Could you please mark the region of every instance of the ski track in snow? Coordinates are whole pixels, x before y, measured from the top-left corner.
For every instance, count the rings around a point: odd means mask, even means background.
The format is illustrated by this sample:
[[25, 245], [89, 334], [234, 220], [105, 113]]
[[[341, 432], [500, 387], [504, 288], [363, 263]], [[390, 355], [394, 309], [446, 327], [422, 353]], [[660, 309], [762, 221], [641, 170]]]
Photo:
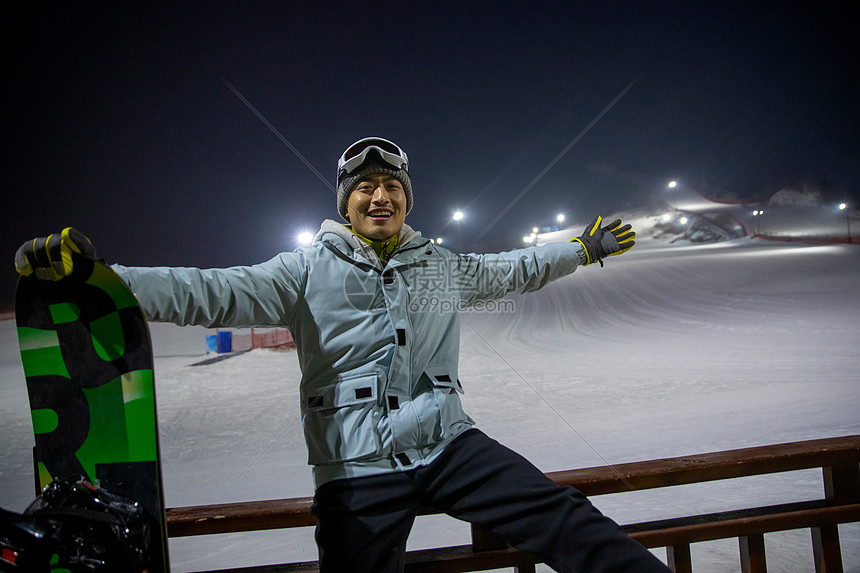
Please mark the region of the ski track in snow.
[[[460, 373], [466, 410], [485, 432], [529, 458], [545, 472], [800, 440], [860, 433], [860, 396], [857, 371], [860, 355], [860, 246], [784, 244], [746, 239], [698, 246], [671, 246], [643, 238], [631, 253], [598, 267], [583, 268], [538, 292], [514, 297], [515, 313], [463, 313]], [[300, 377], [295, 351], [257, 350], [206, 366], [189, 366], [205, 357], [205, 329], [152, 323], [166, 505], [190, 505], [313, 495], [299, 418], [298, 385]], [[652, 491], [594, 497], [593, 501], [605, 513], [623, 523], [822, 497], [820, 471], [806, 471]], [[0, 506], [21, 512], [33, 497], [31, 461], [32, 431], [13, 321], [0, 321], [0, 423], [5, 447], [0, 452]], [[316, 559], [312, 528], [170, 540], [173, 572]], [[809, 530], [766, 535], [769, 571], [790, 573], [813, 570]], [[409, 549], [468, 543], [468, 526], [445, 516], [419, 518], [409, 542]], [[738, 570], [736, 539], [693, 545], [694, 569], [700, 573]], [[860, 573], [860, 525], [840, 526], [845, 570]]]

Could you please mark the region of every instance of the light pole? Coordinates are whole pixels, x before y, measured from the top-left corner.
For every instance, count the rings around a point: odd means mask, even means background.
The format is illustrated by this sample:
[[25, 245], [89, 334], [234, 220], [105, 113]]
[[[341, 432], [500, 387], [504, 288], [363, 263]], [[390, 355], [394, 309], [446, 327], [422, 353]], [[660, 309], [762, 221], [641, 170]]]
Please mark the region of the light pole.
[[452, 218], [457, 225], [458, 235], [458, 249], [461, 254], [463, 249], [462, 242], [461, 225], [460, 223], [464, 217], [463, 211], [458, 210], [453, 213]]
[[850, 218], [847, 203], [844, 202], [839, 205], [839, 209], [845, 212], [848, 243], [852, 243], [851, 233], [850, 226]]
[[[667, 189], [672, 190], [673, 190], [678, 186], [677, 181], [673, 180], [671, 180], [667, 185]], [[672, 202], [673, 201], [670, 201], [670, 205], [673, 209], [677, 211], [677, 200], [675, 197], [674, 206]]]
[[760, 234], [760, 217], [764, 214], [764, 210], [754, 210], [753, 215], [756, 219], [756, 229], [754, 237], [755, 236], [759, 236]]

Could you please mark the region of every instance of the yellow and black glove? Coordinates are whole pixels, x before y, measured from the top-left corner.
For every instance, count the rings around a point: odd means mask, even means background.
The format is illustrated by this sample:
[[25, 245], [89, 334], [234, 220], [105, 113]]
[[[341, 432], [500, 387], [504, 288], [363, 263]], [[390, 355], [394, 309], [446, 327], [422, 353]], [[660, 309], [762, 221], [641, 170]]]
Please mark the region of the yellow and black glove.
[[586, 228], [582, 235], [571, 240], [571, 242], [579, 242], [584, 248], [586, 255], [585, 265], [599, 262], [602, 268], [604, 257], [623, 254], [632, 248], [635, 244], [636, 233], [632, 229], [630, 224], [623, 225], [621, 220], [617, 219], [608, 225], [601, 227], [602, 217], [598, 215]]
[[59, 280], [73, 271], [73, 253], [92, 259], [96, 259], [96, 252], [90, 240], [82, 233], [68, 226], [60, 233], [38, 238], [25, 242], [17, 251], [15, 257], [15, 267], [17, 272], [25, 277], [35, 273], [37, 278], [45, 280]]

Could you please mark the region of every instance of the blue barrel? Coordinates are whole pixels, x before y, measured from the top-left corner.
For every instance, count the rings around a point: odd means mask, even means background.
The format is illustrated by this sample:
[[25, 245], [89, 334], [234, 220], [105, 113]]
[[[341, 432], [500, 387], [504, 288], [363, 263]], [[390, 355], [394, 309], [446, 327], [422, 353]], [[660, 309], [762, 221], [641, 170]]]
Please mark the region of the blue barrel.
[[228, 353], [232, 351], [232, 331], [218, 331], [218, 346], [217, 353]]
[[206, 352], [218, 352], [218, 343], [216, 335], [208, 335], [205, 337], [206, 345]]

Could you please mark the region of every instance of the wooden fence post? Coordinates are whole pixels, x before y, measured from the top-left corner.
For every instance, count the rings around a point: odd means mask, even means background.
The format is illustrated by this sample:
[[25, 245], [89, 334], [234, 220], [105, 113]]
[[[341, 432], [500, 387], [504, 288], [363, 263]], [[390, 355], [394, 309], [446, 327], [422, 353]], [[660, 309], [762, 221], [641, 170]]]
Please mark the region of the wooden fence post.
[[667, 547], [667, 553], [668, 567], [675, 573], [692, 573], [692, 565], [690, 544], [679, 544]]
[[764, 534], [760, 535], [745, 536], [739, 538], [741, 566], [742, 573], [766, 573], [767, 569], [764, 538]]
[[[823, 467], [823, 474], [826, 501], [833, 505], [841, 505], [860, 501], [860, 465], [852, 464], [847, 466], [831, 467]], [[812, 535], [815, 569], [816, 573], [843, 573], [843, 568], [840, 543], [839, 538], [838, 525], [829, 525], [812, 528]]]
[[472, 544], [473, 551], [485, 551], [505, 549], [509, 546], [506, 541], [500, 537], [474, 524], [470, 524], [471, 528]]

